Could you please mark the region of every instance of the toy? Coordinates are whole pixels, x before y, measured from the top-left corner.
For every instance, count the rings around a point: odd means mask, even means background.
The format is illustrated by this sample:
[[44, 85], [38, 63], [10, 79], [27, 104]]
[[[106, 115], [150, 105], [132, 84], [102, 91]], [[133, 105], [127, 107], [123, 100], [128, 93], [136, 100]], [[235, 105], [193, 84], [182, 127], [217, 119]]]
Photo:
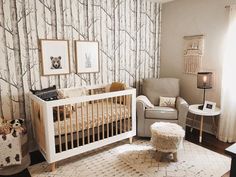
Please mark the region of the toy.
[[10, 123], [12, 126], [12, 130], [11, 131], [13, 135], [17, 133], [15, 132], [21, 133], [25, 133], [26, 130], [23, 126], [24, 120], [22, 119], [14, 119], [10, 121]]
[[0, 126], [0, 135], [5, 135], [11, 133], [12, 127], [10, 124], [4, 124]]
[[0, 135], [5, 135], [11, 133], [12, 128], [11, 124], [10, 124], [5, 120], [2, 118], [0, 118]]

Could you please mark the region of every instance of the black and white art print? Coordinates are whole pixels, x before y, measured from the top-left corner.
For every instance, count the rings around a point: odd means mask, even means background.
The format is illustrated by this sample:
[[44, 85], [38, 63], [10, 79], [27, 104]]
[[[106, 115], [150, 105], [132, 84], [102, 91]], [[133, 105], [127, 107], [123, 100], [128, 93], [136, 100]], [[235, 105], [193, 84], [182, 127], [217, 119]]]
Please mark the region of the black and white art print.
[[77, 73], [86, 73], [99, 72], [99, 59], [98, 50], [99, 46], [98, 42], [84, 41], [76, 41], [76, 50], [77, 68]]
[[68, 74], [70, 70], [69, 57], [69, 50], [68, 45], [69, 47], [69, 42], [66, 40], [41, 40], [42, 59], [42, 63], [43, 75], [51, 75]]

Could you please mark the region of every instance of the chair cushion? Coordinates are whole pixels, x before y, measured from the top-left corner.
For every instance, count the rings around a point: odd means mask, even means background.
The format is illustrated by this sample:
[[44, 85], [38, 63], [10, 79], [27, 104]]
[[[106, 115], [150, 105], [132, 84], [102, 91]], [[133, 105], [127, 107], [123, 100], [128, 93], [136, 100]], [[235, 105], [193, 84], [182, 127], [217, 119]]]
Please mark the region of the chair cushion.
[[147, 108], [145, 111], [145, 118], [156, 119], [164, 119], [175, 120], [177, 119], [177, 115], [178, 113], [176, 109], [174, 108], [166, 107], [162, 107], [156, 106], [153, 108]]
[[148, 79], [144, 79], [143, 82], [142, 91], [143, 95], [147, 96], [151, 103], [155, 105], [155, 106], [159, 106], [159, 98], [160, 96], [169, 97], [175, 97], [179, 96], [179, 79], [171, 78], [162, 78], [158, 79], [154, 78], [150, 78]]

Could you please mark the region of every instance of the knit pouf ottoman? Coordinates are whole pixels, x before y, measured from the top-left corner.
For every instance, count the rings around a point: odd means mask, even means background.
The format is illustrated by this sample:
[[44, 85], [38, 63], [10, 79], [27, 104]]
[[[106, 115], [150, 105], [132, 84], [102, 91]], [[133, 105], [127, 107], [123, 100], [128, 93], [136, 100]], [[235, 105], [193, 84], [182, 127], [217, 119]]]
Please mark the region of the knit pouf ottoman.
[[177, 151], [181, 142], [182, 142], [185, 135], [185, 133], [184, 129], [180, 126], [174, 123], [159, 122], [155, 122], [157, 123], [152, 124], [150, 128], [151, 128], [151, 143], [154, 148], [158, 151], [165, 155], [167, 153], [173, 153], [173, 159], [176, 163], [177, 159]]

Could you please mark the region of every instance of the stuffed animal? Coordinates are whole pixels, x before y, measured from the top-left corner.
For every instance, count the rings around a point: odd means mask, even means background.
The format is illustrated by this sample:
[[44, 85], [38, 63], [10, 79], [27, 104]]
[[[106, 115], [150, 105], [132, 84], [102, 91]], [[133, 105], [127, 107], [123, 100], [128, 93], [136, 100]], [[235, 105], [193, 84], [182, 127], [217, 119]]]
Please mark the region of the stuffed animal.
[[4, 124], [0, 126], [0, 135], [4, 135], [9, 134], [11, 133], [12, 127], [10, 124]]
[[5, 135], [11, 133], [12, 128], [11, 124], [7, 122], [7, 121], [2, 118], [0, 118], [0, 135]]
[[23, 125], [24, 121], [23, 119], [14, 119], [10, 121], [10, 123], [12, 126], [12, 134], [17, 132], [20, 133], [25, 133], [26, 130]]

